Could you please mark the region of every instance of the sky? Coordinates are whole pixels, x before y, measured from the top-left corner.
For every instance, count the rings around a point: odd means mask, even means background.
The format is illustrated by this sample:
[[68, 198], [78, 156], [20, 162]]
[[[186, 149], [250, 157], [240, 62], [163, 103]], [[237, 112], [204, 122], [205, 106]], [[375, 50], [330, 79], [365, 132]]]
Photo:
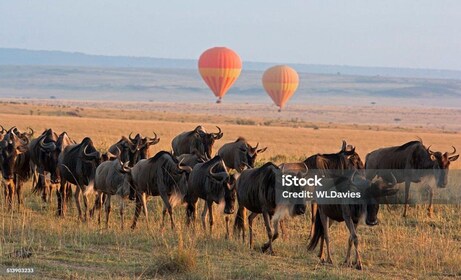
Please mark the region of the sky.
[[230, 1], [208, 0], [152, 0], [118, 1], [86, 0], [70, 1], [66, 0], [12, 1], [0, 0], [0, 47], [81, 52], [91, 54], [141, 56], [169, 58], [198, 58], [203, 51], [213, 46], [226, 46], [237, 52], [244, 61], [341, 65], [421, 68], [461, 70], [461, 1], [435, 0], [388, 0], [384, 1], [366, 0], [277, 0], [234, 0]]

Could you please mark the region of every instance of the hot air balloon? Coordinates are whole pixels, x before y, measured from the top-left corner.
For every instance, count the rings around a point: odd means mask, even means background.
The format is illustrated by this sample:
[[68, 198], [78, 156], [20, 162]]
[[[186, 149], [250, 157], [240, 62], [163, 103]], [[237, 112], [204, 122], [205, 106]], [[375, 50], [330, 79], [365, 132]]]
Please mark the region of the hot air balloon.
[[278, 65], [270, 68], [265, 71], [262, 78], [263, 87], [276, 105], [279, 106], [279, 113], [284, 106], [291, 97], [297, 89], [299, 82], [299, 78], [297, 72], [293, 69], [285, 65]]
[[233, 51], [225, 47], [215, 47], [205, 51], [200, 57], [198, 63], [199, 71], [203, 79], [212, 91], [216, 97], [218, 97], [217, 103], [220, 103], [222, 98], [240, 75], [242, 64], [240, 57]]

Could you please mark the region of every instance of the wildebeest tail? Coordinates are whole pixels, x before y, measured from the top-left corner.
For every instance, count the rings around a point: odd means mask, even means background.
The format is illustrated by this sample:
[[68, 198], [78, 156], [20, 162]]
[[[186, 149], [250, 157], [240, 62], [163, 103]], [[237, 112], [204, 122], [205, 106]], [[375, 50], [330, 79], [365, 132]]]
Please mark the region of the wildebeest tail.
[[316, 219], [315, 218], [314, 228], [314, 232], [312, 237], [311, 235], [311, 239], [308, 245], [308, 250], [311, 251], [315, 249], [320, 239], [324, 234], [324, 229], [322, 224], [321, 221], [319, 210], [317, 210]]
[[238, 236], [239, 234], [245, 230], [245, 215], [246, 211], [244, 207], [239, 207], [239, 208], [236, 215], [233, 228], [234, 234], [234, 236]]

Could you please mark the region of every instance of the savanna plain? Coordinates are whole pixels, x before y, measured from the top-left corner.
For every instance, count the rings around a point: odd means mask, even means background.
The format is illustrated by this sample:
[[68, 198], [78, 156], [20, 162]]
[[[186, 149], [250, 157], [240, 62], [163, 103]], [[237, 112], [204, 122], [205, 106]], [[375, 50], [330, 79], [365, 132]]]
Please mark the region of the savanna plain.
[[[333, 224], [331, 232], [333, 265], [324, 265], [320, 263], [316, 252], [307, 252], [310, 214], [287, 220], [283, 236], [274, 243], [275, 256], [262, 253], [232, 237], [226, 241], [223, 211], [215, 211], [215, 225], [212, 237], [198, 226], [193, 230], [185, 226], [185, 208], [179, 204], [174, 210], [177, 229], [160, 228], [162, 203], [159, 198], [149, 198], [150, 226], [148, 230], [142, 214], [135, 231], [128, 228], [134, 210], [134, 202], [128, 202], [125, 230], [121, 231], [117, 199], [113, 199], [110, 226], [107, 230], [93, 218], [85, 223], [78, 220], [75, 206], [71, 203], [66, 218], [56, 218], [56, 196], [50, 204], [43, 203], [39, 196], [32, 193], [31, 181], [25, 184], [24, 196], [25, 206], [19, 211], [7, 212], [2, 198], [0, 254], [0, 277], [72, 279], [150, 279], [155, 278], [178, 279], [296, 279], [324, 278], [333, 279], [368, 279], [461, 278], [461, 205], [435, 205], [433, 218], [427, 217], [424, 204], [411, 207], [408, 218], [402, 218], [403, 206], [382, 206], [379, 215], [380, 225], [373, 227], [359, 226], [358, 230], [364, 270], [360, 271], [341, 265], [346, 253], [348, 233], [344, 224]], [[276, 163], [299, 161], [312, 154], [338, 152], [343, 139], [355, 146], [363, 161], [368, 152], [383, 146], [399, 145], [419, 137], [434, 150], [450, 151], [452, 144], [461, 150], [461, 137], [456, 128], [451, 130], [435, 125], [429, 125], [430, 120], [424, 120], [415, 125], [402, 123], [391, 125], [385, 119], [372, 124], [331, 122], [311, 122], [301, 119], [270, 118], [263, 115], [246, 118], [237, 113], [195, 113], [186, 106], [170, 104], [174, 109], [167, 110], [160, 104], [149, 104], [154, 109], [97, 107], [93, 104], [50, 101], [46, 104], [23, 101], [4, 100], [0, 105], [0, 124], [5, 127], [16, 126], [21, 129], [32, 127], [38, 134], [50, 127], [59, 132], [66, 131], [78, 142], [85, 136], [90, 136], [101, 151], [105, 151], [122, 136], [133, 132], [151, 136], [154, 130], [161, 138], [160, 142], [151, 148], [151, 156], [161, 150], [171, 150], [171, 139], [181, 132], [194, 129], [199, 124], [214, 132], [218, 124], [225, 135], [215, 143], [215, 151], [223, 144], [243, 135], [253, 145], [258, 142], [269, 149], [258, 158], [258, 165], [270, 160]], [[255, 244], [258, 248], [267, 239], [262, 218], [255, 219]], [[5, 275], [7, 267], [34, 267], [34, 274]], [[441, 119], [459, 118], [459, 112], [455, 115], [439, 110], [435, 114]], [[350, 112], [348, 116], [352, 121], [355, 115], [368, 114], [364, 108], [362, 112]], [[451, 169], [461, 169], [461, 164], [458, 160], [451, 165]], [[431, 118], [429, 112], [413, 118]], [[27, 257], [22, 256], [24, 251], [31, 254]]]

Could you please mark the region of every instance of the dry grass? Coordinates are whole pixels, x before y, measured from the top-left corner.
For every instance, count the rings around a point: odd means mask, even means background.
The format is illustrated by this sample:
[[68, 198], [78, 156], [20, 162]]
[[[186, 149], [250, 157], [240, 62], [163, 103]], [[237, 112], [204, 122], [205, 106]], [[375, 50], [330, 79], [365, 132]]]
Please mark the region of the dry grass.
[[[101, 229], [93, 219], [86, 224], [77, 221], [75, 206], [71, 208], [66, 219], [55, 218], [55, 201], [50, 205], [43, 205], [39, 198], [30, 192], [30, 182], [26, 184], [25, 207], [20, 212], [8, 213], [1, 209], [0, 274], [8, 267], [35, 267], [35, 276], [61, 279], [94, 278], [149, 279], [153, 278], [226, 279], [276, 279], [299, 278], [361, 279], [366, 278], [461, 278], [461, 232], [460, 205], [436, 205], [434, 217], [429, 219], [423, 206], [412, 207], [408, 219], [401, 218], [402, 207], [383, 207], [379, 217], [382, 222], [378, 227], [359, 226], [359, 237], [365, 267], [364, 271], [358, 271], [340, 266], [346, 251], [347, 232], [343, 223], [332, 227], [332, 242], [334, 266], [326, 266], [319, 264], [316, 254], [306, 251], [309, 228], [306, 216], [287, 221], [287, 233], [273, 244], [277, 256], [271, 256], [249, 249], [238, 240], [225, 240], [224, 218], [216, 211], [214, 236], [210, 237], [197, 225], [195, 232], [184, 227], [184, 209], [181, 205], [175, 209], [175, 217], [178, 222], [176, 230], [160, 229], [161, 209], [162, 205], [159, 199], [149, 199], [151, 228], [148, 232], [143, 216], [136, 230], [120, 231], [117, 199], [113, 199], [111, 229]], [[58, 131], [66, 130], [73, 138], [80, 140], [87, 135], [91, 136], [98, 147], [105, 149], [112, 143], [132, 131], [148, 134], [154, 130], [161, 138], [161, 142], [151, 150], [152, 154], [161, 149], [169, 150], [172, 137], [182, 131], [192, 129], [199, 123], [212, 130], [216, 123], [224, 130], [224, 137], [216, 143], [216, 147], [243, 135], [252, 143], [259, 142], [270, 149], [259, 160], [293, 161], [318, 152], [333, 152], [338, 150], [343, 138], [356, 146], [363, 159], [366, 153], [381, 146], [399, 144], [419, 136], [436, 149], [448, 150], [451, 144], [461, 148], [461, 136], [457, 134], [446, 134], [438, 132], [411, 132], [347, 126], [332, 128], [314, 128], [270, 126], [240, 125], [228, 123], [229, 116], [193, 116], [190, 122], [186, 114], [160, 120], [152, 114], [149, 120], [137, 120], [117, 119], [117, 112], [108, 110], [89, 117], [30, 115], [28, 109], [0, 115], [2, 126], [16, 125], [23, 129], [30, 125], [38, 132], [49, 126]], [[256, 245], [262, 244], [266, 239], [262, 218], [255, 220]], [[23, 258], [14, 253], [22, 250], [32, 252], [31, 257]], [[127, 217], [132, 217], [134, 205], [129, 202]], [[461, 168], [460, 162], [456, 162], [451, 168]], [[91, 109], [84, 108], [83, 115]]]

